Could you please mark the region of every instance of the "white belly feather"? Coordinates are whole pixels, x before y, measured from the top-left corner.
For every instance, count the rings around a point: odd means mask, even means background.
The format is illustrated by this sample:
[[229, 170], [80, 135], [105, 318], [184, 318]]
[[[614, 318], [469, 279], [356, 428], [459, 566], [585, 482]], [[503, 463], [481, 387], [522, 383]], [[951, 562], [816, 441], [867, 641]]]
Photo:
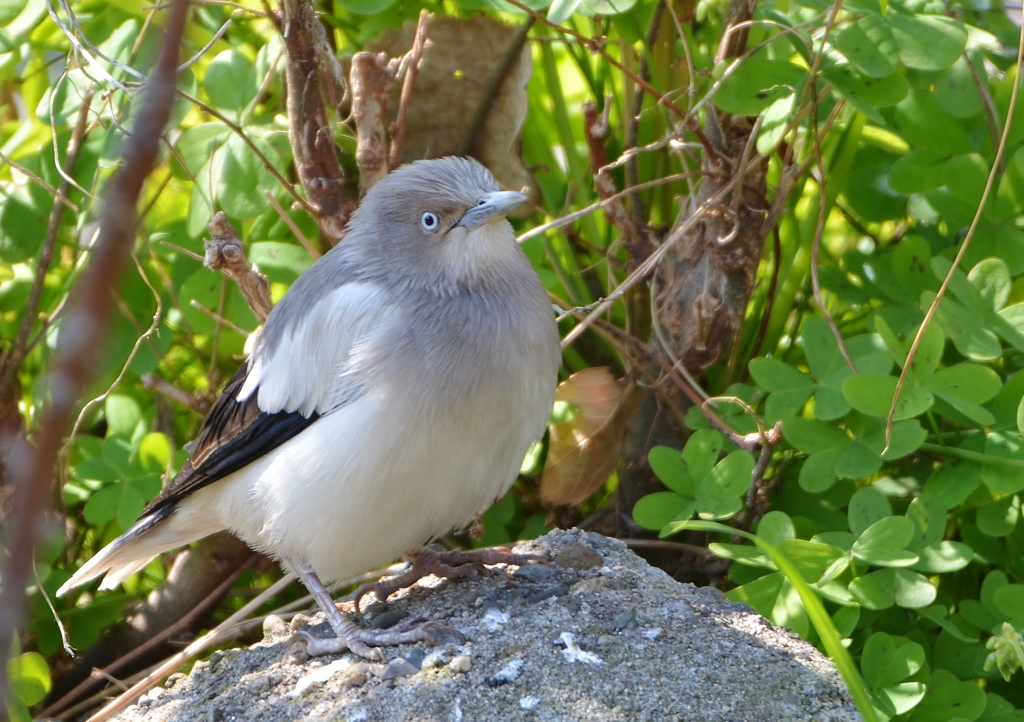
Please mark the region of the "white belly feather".
[[511, 487], [530, 442], [542, 434], [551, 392], [546, 379], [530, 382], [516, 392], [530, 397], [510, 404], [507, 399], [478, 398], [472, 403], [435, 409], [412, 408], [411, 394], [367, 395], [326, 416], [264, 458], [192, 495], [181, 506], [199, 505], [215, 510], [224, 526], [249, 544], [286, 562], [305, 562], [326, 580], [344, 578], [381, 565], [471, 519]]

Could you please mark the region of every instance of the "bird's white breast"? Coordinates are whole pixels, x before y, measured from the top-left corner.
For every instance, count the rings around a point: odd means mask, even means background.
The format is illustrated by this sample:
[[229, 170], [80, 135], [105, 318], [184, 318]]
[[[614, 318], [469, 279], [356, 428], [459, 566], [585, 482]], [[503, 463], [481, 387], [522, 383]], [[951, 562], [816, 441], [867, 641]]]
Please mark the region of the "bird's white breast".
[[194, 495], [191, 502], [214, 506], [226, 528], [253, 546], [283, 560], [308, 564], [325, 579], [343, 578], [377, 567], [471, 519], [507, 490], [515, 478], [530, 441], [540, 436], [551, 401], [553, 379], [524, 376], [494, 382], [460, 398], [437, 399], [427, 404], [418, 389], [383, 386], [315, 422], [308, 429], [258, 461]]

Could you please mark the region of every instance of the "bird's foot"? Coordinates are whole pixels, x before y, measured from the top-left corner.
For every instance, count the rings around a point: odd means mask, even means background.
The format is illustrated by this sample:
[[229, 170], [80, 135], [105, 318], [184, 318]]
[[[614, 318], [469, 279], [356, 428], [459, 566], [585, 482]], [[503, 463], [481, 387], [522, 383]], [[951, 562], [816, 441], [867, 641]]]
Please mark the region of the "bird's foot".
[[437, 622], [429, 622], [422, 619], [413, 619], [386, 630], [367, 630], [359, 628], [349, 621], [345, 620], [353, 626], [342, 633], [335, 632], [338, 636], [327, 638], [318, 638], [305, 631], [295, 632], [294, 637], [304, 641], [306, 653], [312, 656], [339, 654], [347, 650], [372, 661], [384, 661], [384, 653], [378, 648], [384, 646], [392, 646], [423, 641], [433, 645], [439, 643], [445, 637], [448, 630], [445, 626]]
[[459, 550], [444, 551], [427, 547], [422, 547], [408, 554], [411, 565], [406, 571], [360, 588], [354, 598], [355, 609], [359, 611], [362, 598], [372, 592], [380, 601], [384, 601], [392, 594], [402, 589], [410, 587], [424, 577], [432, 575], [450, 579], [465, 577], [474, 577], [482, 573], [487, 573], [486, 565], [506, 564], [520, 565], [543, 560], [541, 556], [530, 554], [517, 554], [506, 548], [492, 548], [463, 551]]

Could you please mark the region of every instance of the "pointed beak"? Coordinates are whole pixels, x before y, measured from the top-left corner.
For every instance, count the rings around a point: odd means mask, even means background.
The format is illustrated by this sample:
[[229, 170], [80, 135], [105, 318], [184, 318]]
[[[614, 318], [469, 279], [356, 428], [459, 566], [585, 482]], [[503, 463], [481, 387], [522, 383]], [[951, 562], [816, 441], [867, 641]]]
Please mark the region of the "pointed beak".
[[497, 217], [503, 216], [528, 199], [526, 195], [518, 192], [508, 191], [497, 191], [482, 196], [476, 205], [469, 209], [463, 216], [457, 225], [471, 229]]

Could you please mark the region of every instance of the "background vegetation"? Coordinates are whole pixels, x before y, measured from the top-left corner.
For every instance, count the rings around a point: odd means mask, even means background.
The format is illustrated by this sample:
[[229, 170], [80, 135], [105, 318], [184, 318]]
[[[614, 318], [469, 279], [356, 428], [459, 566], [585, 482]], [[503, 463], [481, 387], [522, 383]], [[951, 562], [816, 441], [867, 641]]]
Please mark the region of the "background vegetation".
[[[455, 149], [487, 156], [501, 179], [524, 177], [533, 188], [534, 208], [515, 224], [524, 232], [560, 218], [522, 243], [564, 316], [565, 368], [548, 440], [529, 455], [514, 491], [482, 517], [482, 538], [454, 535], [459, 543], [488, 544], [537, 535], [553, 525], [578, 524], [619, 536], [681, 579], [713, 584], [817, 644], [837, 662], [867, 719], [1024, 720], [1024, 522], [1024, 123], [1017, 105], [1020, 31], [999, 4], [984, 1], [652, 0], [459, 1], [327, 0], [316, 4], [327, 42], [342, 59], [367, 46], [405, 54], [422, 8], [435, 14], [429, 50], [450, 73], [432, 86], [425, 54], [418, 101], [448, 103], [466, 77], [484, 89]], [[127, 269], [109, 292], [114, 313], [97, 368], [55, 466], [56, 480], [27, 593], [28, 613], [9, 665], [8, 714], [71, 716], [94, 704], [103, 680], [86, 678], [94, 666], [127, 678], [243, 607], [278, 572], [229, 540], [217, 538], [174, 567], [157, 560], [115, 592], [52, 595], [74, 569], [125, 528], [185, 458], [184, 448], [224, 381], [238, 366], [258, 319], [233, 279], [203, 266], [208, 221], [222, 210], [269, 281], [272, 301], [338, 237], [307, 201], [311, 187], [289, 139], [288, 58], [272, 7], [253, 2], [195, 1], [185, 29], [178, 97], [139, 205], [140, 227]], [[20, 435], [33, 440], [54, 390], [46, 381], [67, 326], [74, 289], [93, 258], [104, 189], [117, 169], [145, 94], [139, 92], [160, 51], [164, 13], [146, 2], [0, 0], [0, 411], [3, 521], [21, 514], [10, 453]], [[325, 115], [347, 182], [337, 192], [341, 216], [375, 166], [360, 151], [352, 95], [329, 81], [348, 72], [321, 67]], [[427, 104], [410, 108], [404, 157], [444, 145]], [[481, 15], [520, 25], [501, 48], [443, 19]], [[259, 613], [301, 606], [301, 589], [287, 588], [258, 601]], [[164, 581], [192, 591], [181, 609], [159, 595]], [[493, 107], [512, 119], [512, 134], [486, 115]], [[156, 616], [135, 606], [154, 590]], [[529, 79], [516, 60], [522, 47], [533, 66]], [[524, 112], [519, 145], [504, 149]], [[393, 114], [408, 62], [390, 95]], [[259, 620], [229, 633], [252, 634]], [[406, 24], [404, 37], [380, 39]]]

